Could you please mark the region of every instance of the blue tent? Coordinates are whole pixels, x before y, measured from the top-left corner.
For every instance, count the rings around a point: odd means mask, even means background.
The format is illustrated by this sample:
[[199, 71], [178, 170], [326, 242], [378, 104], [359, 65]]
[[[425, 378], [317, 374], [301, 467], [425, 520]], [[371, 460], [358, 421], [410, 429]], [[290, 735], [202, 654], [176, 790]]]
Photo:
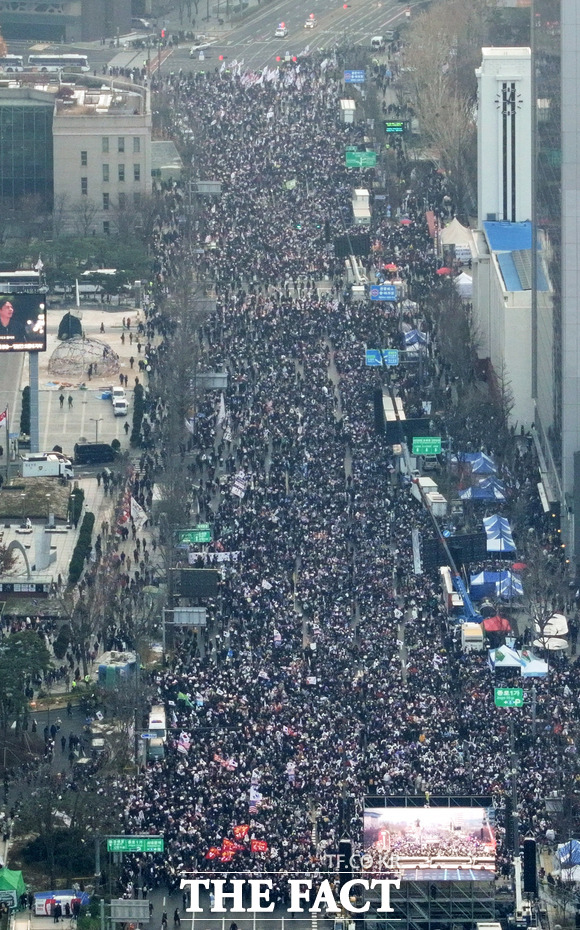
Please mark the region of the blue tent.
[[472, 474], [487, 475], [495, 474], [496, 468], [491, 458], [484, 453], [480, 452], [476, 458], [471, 463], [471, 468]]
[[498, 479], [494, 474], [490, 476], [479, 480], [477, 485], [482, 488], [487, 489], [491, 488], [495, 491], [501, 492], [502, 495], [505, 495], [506, 491], [505, 484]]
[[404, 342], [406, 347], [419, 345], [422, 346], [427, 345], [428, 341], [428, 336], [420, 331], [414, 329], [404, 333]]
[[509, 598], [523, 595], [523, 588], [521, 580], [511, 572], [507, 571], [484, 571], [470, 576], [470, 597], [474, 600], [480, 600], [487, 596], [492, 596], [505, 598]]
[[481, 485], [467, 488], [458, 493], [461, 500], [473, 500], [490, 501], [494, 500], [499, 501], [505, 501], [506, 499], [505, 495], [498, 489], [491, 486], [489, 487], [484, 487]]
[[576, 839], [570, 839], [569, 841], [563, 844], [557, 849], [556, 854], [557, 858], [559, 859], [561, 868], [569, 868], [580, 864], [580, 842]]
[[483, 519], [483, 523], [487, 538], [487, 552], [515, 552], [516, 549], [508, 520], [504, 517], [498, 515], [494, 515]]

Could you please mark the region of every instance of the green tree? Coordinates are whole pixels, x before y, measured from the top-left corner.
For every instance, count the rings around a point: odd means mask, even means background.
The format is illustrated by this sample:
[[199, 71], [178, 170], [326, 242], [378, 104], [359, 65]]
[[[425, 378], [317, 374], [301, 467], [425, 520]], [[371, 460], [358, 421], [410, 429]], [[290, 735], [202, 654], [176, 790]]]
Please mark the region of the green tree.
[[28, 700], [26, 694], [27, 689], [37, 677], [46, 671], [50, 665], [50, 656], [46, 647], [37, 634], [31, 631], [23, 631], [4, 638], [0, 645], [0, 725], [5, 737], [11, 724], [15, 723], [18, 730], [26, 713]]

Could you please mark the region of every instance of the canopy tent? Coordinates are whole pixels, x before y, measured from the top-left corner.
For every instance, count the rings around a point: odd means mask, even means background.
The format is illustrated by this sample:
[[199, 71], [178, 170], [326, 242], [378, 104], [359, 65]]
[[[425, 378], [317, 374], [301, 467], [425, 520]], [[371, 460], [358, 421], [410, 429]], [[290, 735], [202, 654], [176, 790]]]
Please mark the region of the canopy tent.
[[551, 651], [562, 651], [568, 648], [568, 641], [559, 637], [543, 637], [534, 640], [533, 644], [536, 648]]
[[532, 677], [547, 677], [549, 670], [548, 663], [537, 657], [528, 650], [522, 650], [520, 654], [521, 664], [521, 676], [525, 678]]
[[515, 552], [516, 550], [509, 523], [507, 519], [498, 515], [494, 515], [483, 519], [484, 528], [487, 538], [487, 552]]
[[472, 474], [487, 475], [495, 474], [496, 468], [492, 458], [484, 453], [480, 452], [476, 456], [471, 462], [471, 468]]
[[463, 272], [454, 279], [454, 285], [459, 295], [463, 299], [471, 299], [473, 294], [473, 281], [471, 276], [465, 272]]
[[415, 329], [413, 329], [404, 333], [404, 340], [405, 346], [414, 346], [418, 345], [423, 346], [428, 344], [428, 336], [425, 334]]
[[560, 868], [565, 869], [580, 865], [580, 841], [572, 838], [564, 844], [559, 845], [556, 851], [556, 858], [559, 860]]
[[17, 907], [19, 897], [26, 891], [26, 886], [23, 879], [21, 871], [7, 869], [3, 867], [0, 871], [0, 899], [6, 901], [11, 897], [13, 901], [13, 906]]
[[521, 668], [521, 663], [519, 655], [517, 651], [507, 646], [503, 646], [500, 648], [488, 650], [488, 660], [490, 667], [493, 671], [503, 668]]
[[473, 242], [473, 233], [469, 228], [462, 225], [457, 218], [453, 218], [439, 233], [439, 239], [440, 245], [453, 245], [457, 248], [471, 249], [471, 245]]
[[484, 489], [492, 488], [494, 491], [498, 491], [505, 495], [506, 491], [505, 484], [499, 480], [496, 476], [492, 474], [488, 477], [479, 479], [478, 486]]
[[492, 486], [485, 488], [481, 485], [465, 488], [464, 490], [459, 492], [459, 496], [461, 500], [474, 500], [489, 501], [493, 500], [504, 501], [506, 500], [505, 494], [497, 488], [491, 487]]
[[510, 571], [501, 571], [495, 572], [489, 571], [485, 571], [470, 576], [470, 597], [474, 600], [479, 600], [487, 596], [503, 597], [508, 598], [523, 595], [523, 586], [521, 580]]
[[484, 630], [489, 633], [494, 632], [511, 632], [511, 625], [507, 619], [497, 614], [493, 616], [485, 618], [481, 624]]
[[567, 621], [565, 616], [558, 613], [554, 613], [543, 626], [536, 620], [534, 624], [535, 633], [540, 635], [540, 638], [549, 637], [562, 637], [567, 635], [569, 631]]

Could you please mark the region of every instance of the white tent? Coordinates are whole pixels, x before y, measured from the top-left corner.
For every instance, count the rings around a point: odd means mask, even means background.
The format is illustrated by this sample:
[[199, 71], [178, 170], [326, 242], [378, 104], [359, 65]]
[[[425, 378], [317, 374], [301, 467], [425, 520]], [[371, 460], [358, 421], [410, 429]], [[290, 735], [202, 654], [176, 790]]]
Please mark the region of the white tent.
[[463, 272], [454, 279], [454, 284], [461, 298], [466, 299], [472, 299], [473, 287], [472, 277], [465, 272]]
[[521, 651], [520, 655], [521, 665], [521, 676], [525, 678], [532, 677], [547, 677], [549, 670], [548, 663], [537, 657], [527, 649]]
[[547, 637], [562, 637], [568, 635], [568, 624], [565, 616], [558, 613], [556, 613], [551, 616], [543, 627], [536, 620], [535, 625], [535, 632], [540, 635], [540, 638]]
[[492, 670], [503, 668], [516, 668], [521, 667], [521, 661], [517, 651], [505, 645], [499, 648], [488, 650], [488, 657], [490, 666]]
[[474, 245], [473, 234], [471, 230], [463, 225], [455, 218], [439, 232], [439, 241], [441, 246], [451, 245], [455, 246], [455, 253], [458, 260], [467, 263], [471, 258], [474, 252]]
[[565, 639], [557, 637], [543, 637], [543, 638], [534, 640], [533, 645], [537, 648], [544, 649], [550, 651], [562, 651], [568, 648], [568, 643]]

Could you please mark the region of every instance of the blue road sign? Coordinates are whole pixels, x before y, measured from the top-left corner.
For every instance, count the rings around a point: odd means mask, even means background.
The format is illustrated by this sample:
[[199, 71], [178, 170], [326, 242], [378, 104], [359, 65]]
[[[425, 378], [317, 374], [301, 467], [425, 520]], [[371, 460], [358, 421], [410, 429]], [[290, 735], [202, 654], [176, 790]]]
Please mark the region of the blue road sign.
[[399, 363], [399, 349], [388, 349], [382, 350], [383, 360], [385, 365], [389, 367], [392, 366], [397, 366]]
[[154, 734], [148, 733], [142, 733], [141, 735], [141, 739], [147, 740], [148, 739], [153, 739], [155, 738]]
[[344, 83], [364, 83], [366, 79], [366, 74], [365, 70], [344, 70]]
[[371, 367], [382, 367], [383, 362], [381, 350], [377, 349], [366, 349], [365, 354], [365, 362], [366, 366]]
[[377, 285], [371, 285], [369, 289], [369, 295], [371, 300], [388, 301], [396, 301], [397, 297], [397, 289], [395, 284], [379, 284]]

